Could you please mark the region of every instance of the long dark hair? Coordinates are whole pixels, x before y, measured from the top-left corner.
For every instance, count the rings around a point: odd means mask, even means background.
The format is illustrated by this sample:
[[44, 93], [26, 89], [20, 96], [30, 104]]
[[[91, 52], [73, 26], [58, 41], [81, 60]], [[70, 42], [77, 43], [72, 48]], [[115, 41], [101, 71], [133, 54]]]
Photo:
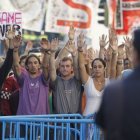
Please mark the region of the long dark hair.
[[91, 63], [93, 69], [94, 62], [97, 60], [98, 60], [103, 64], [104, 68], [106, 68], [106, 64], [105, 61], [101, 58], [96, 58], [92, 61], [92, 65]]
[[29, 54], [31, 55], [27, 56], [25, 63], [26, 70], [27, 68], [28, 62], [31, 57], [35, 57], [38, 61], [40, 65], [41, 63], [41, 62], [39, 58], [37, 58], [39, 57], [34, 54]]

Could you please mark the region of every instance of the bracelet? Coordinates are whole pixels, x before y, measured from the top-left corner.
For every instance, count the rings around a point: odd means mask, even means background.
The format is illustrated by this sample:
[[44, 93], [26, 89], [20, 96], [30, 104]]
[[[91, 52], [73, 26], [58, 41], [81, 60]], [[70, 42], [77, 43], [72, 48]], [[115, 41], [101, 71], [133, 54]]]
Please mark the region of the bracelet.
[[51, 55], [51, 52], [48, 50], [47, 50], [44, 52], [48, 54]]
[[43, 65], [40, 67], [48, 69], [49, 67], [48, 63], [47, 65]]
[[80, 52], [83, 52], [83, 49], [82, 48], [78, 48], [79, 53]]
[[123, 64], [123, 60], [121, 61], [117, 61], [117, 63], [118, 65], [122, 65]]
[[112, 54], [116, 55], [118, 53], [115, 51], [113, 51]]

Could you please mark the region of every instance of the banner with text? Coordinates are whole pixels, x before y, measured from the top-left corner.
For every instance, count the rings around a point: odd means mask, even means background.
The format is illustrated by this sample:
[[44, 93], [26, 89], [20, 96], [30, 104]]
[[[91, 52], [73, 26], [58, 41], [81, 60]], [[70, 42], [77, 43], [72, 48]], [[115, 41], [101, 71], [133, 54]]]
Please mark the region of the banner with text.
[[[98, 8], [100, 1], [94, 0], [93, 1], [87, 0], [88, 1], [82, 0], [49, 0], [48, 2], [48, 6], [46, 22], [45, 31], [48, 32], [55, 32], [60, 33], [67, 34], [69, 29], [70, 25], [73, 25], [76, 29], [77, 32], [76, 32], [78, 35], [81, 31], [85, 33], [85, 34], [88, 39], [89, 43], [91, 46], [96, 48], [99, 47], [99, 35], [105, 33], [106, 33], [107, 29], [105, 26], [98, 23], [98, 12], [99, 8]], [[93, 45], [94, 43], [94, 47]]]
[[118, 34], [125, 34], [123, 35], [130, 34], [136, 27], [140, 26], [140, 0], [111, 0], [111, 8], [113, 9], [111, 9], [114, 16], [113, 15], [113, 20], [114, 26]]
[[14, 27], [16, 34], [20, 34], [21, 36], [22, 30], [22, 16], [21, 12], [8, 12], [0, 11], [0, 38], [1, 40], [5, 39], [5, 34], [8, 30], [8, 29], [11, 25], [13, 29]]
[[93, 4], [94, 3], [83, 0], [49, 0], [48, 5], [49, 8], [48, 9], [46, 22], [47, 26], [46, 27], [46, 31], [50, 32], [67, 33], [69, 29], [69, 26], [72, 25], [76, 28], [80, 30], [83, 30], [87, 32], [87, 33], [91, 33], [93, 31], [91, 30], [93, 23]]

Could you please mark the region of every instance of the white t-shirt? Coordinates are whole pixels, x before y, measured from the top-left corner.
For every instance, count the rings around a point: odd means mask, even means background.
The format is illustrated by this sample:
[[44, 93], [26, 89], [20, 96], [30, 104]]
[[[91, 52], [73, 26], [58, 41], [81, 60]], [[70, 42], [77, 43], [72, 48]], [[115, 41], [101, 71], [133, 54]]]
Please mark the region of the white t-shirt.
[[[102, 91], [98, 91], [95, 87], [93, 80], [93, 78], [89, 77], [87, 81], [84, 86], [84, 90], [86, 95], [86, 104], [85, 109], [83, 113], [84, 116], [86, 116], [94, 113], [98, 111], [101, 101], [103, 89]], [[106, 78], [105, 81], [105, 86], [109, 83], [109, 79]]]

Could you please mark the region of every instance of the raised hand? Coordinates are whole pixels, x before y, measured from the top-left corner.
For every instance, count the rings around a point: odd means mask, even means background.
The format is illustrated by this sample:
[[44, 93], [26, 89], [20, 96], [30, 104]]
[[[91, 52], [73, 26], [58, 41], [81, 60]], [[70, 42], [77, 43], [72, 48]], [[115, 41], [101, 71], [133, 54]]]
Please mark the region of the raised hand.
[[126, 36], [125, 38], [124, 36], [124, 44], [126, 51], [127, 58], [130, 59], [128, 60], [132, 62], [133, 55], [132, 57], [133, 53], [132, 54], [133, 49], [132, 44], [132, 39]]
[[18, 49], [21, 45], [21, 40], [22, 40], [20, 35], [18, 35], [13, 38], [13, 42], [14, 50], [18, 50]]
[[128, 48], [132, 47], [132, 39], [126, 36], [127, 37], [122, 38], [124, 39], [124, 43], [122, 43], [126, 46], [124, 47], [130, 47]]
[[33, 48], [33, 42], [29, 40], [28, 42], [27, 40], [27, 44], [25, 50], [29, 51], [30, 50]]
[[116, 51], [117, 53], [118, 49], [118, 40], [116, 32], [114, 28], [110, 27], [109, 32], [109, 41], [110, 47], [114, 50], [112, 51]]
[[42, 38], [40, 43], [42, 51], [49, 51], [50, 50], [50, 46], [48, 40], [46, 38]]
[[69, 40], [74, 40], [75, 35], [75, 31], [74, 26], [70, 26], [70, 29], [68, 33]]
[[12, 40], [15, 36], [15, 29], [10, 26], [9, 25], [8, 30], [5, 35], [5, 37], [9, 39], [10, 40]]
[[112, 39], [112, 37], [116, 36], [116, 32], [114, 28], [113, 28], [111, 24], [109, 27], [109, 43]]
[[125, 55], [125, 49], [124, 44], [122, 44], [118, 46], [118, 59], [124, 59]]
[[85, 37], [83, 33], [80, 33], [80, 34], [77, 39], [77, 45], [78, 49], [82, 49], [85, 45]]
[[49, 47], [50, 47], [50, 51], [53, 53], [55, 53], [58, 49], [59, 42], [58, 38], [54, 38], [56, 39], [52, 39], [51, 42], [48, 43]]
[[84, 60], [84, 64], [88, 64], [90, 61], [89, 55], [88, 52], [87, 46], [88, 45], [84, 44], [83, 49]]
[[107, 37], [107, 36], [103, 34], [100, 38], [99, 36], [99, 43], [101, 48], [103, 48], [108, 44]]
[[76, 56], [77, 52], [77, 50], [75, 46], [75, 42], [69, 40], [66, 44], [65, 49], [70, 53], [71, 53], [72, 56]]
[[90, 60], [91, 63], [95, 58], [95, 50], [92, 48], [90, 48], [86, 51], [88, 52], [88, 56]]

